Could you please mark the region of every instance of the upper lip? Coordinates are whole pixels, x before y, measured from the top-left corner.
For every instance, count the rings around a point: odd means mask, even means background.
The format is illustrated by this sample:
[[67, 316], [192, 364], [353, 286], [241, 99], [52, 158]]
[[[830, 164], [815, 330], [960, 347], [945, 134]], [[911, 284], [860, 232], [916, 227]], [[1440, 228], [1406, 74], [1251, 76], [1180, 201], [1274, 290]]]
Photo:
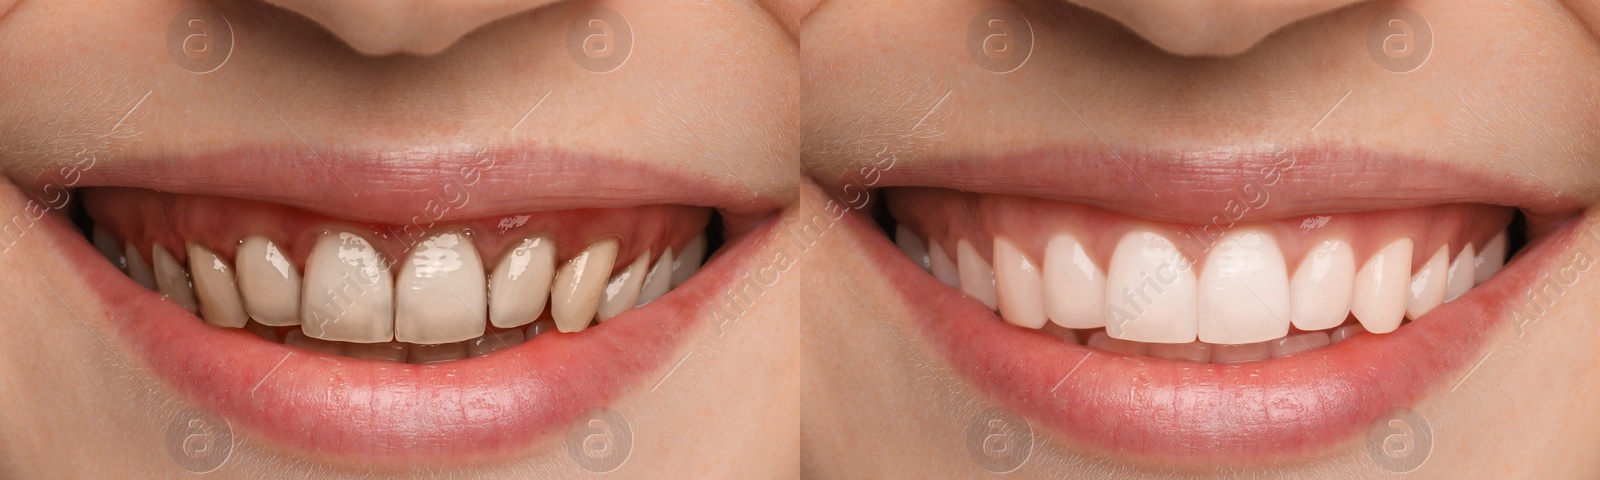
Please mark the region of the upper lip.
[[[914, 165], [881, 164], [861, 177], [845, 175], [831, 181], [842, 200], [858, 207], [863, 187], [921, 186], [1070, 200], [1137, 217], [1191, 224], [1208, 224], [1225, 215], [1220, 226], [1314, 214], [1409, 208], [1451, 203], [1476, 203], [1517, 207], [1524, 213], [1533, 239], [1522, 256], [1492, 280], [1453, 303], [1394, 333], [1344, 343], [1306, 355], [1238, 365], [1189, 365], [1122, 358], [1025, 332], [1000, 321], [985, 307], [921, 273], [888, 242], [873, 242], [867, 250], [889, 277], [910, 279], [890, 284], [903, 296], [922, 300], [906, 303], [925, 339], [975, 385], [992, 398], [1080, 442], [1121, 455], [1187, 462], [1276, 460], [1321, 452], [1338, 444], [1391, 408], [1407, 407], [1476, 360], [1508, 319], [1519, 295], [1573, 238], [1581, 202], [1539, 184], [1414, 157], [1332, 148], [1293, 150], [1220, 149], [1210, 152], [1125, 153], [1062, 147], [988, 158], [921, 159]], [[1262, 169], [1293, 158], [1293, 167], [1272, 173]], [[868, 228], [859, 218], [846, 223], [861, 232]], [[1270, 201], [1246, 201], [1259, 195], [1270, 195]]]

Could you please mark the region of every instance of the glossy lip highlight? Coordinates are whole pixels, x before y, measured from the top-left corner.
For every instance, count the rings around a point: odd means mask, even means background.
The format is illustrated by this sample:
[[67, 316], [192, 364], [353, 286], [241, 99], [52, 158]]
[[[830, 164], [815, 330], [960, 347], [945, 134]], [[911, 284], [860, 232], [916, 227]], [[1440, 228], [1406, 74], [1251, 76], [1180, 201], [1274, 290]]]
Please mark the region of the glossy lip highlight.
[[[1444, 164], [1393, 162], [1380, 166], [1319, 165], [1306, 170], [1383, 176], [1383, 168], [1404, 164], [1407, 171], [1421, 176], [1417, 198], [1395, 199], [1398, 204], [1417, 206], [1438, 203], [1431, 199], [1518, 206], [1544, 215], [1548, 231], [1494, 278], [1390, 335], [1364, 335], [1298, 356], [1232, 365], [1197, 364], [1123, 355], [1091, 349], [1006, 324], [987, 307], [938, 281], [911, 262], [874, 227], [858, 216], [846, 221], [886, 279], [905, 301], [919, 332], [953, 367], [989, 397], [1060, 434], [1068, 442], [1122, 459], [1163, 464], [1214, 464], [1288, 461], [1326, 453], [1356, 436], [1389, 409], [1411, 405], [1459, 373], [1502, 331], [1521, 292], [1572, 240], [1580, 222], [1565, 222], [1559, 215], [1577, 208], [1571, 199], [1554, 199], [1524, 186], [1502, 184], [1488, 191], [1451, 193], [1453, 189], [1494, 183]], [[974, 171], [977, 161], [930, 165], [925, 169], [886, 170], [878, 186], [916, 183], [984, 192], [1031, 193], [1056, 198], [1103, 195], [1085, 203], [1152, 219], [1208, 218], [1234, 188], [1223, 188], [1216, 178], [1186, 179], [1184, 175], [1213, 175], [1230, 181], [1243, 179], [1272, 155], [1230, 164], [1189, 165], [1171, 157], [1141, 180], [1173, 193], [1151, 200], [1139, 185], [1134, 192], [1090, 185], [1105, 171], [1113, 184], [1140, 185], [1133, 172], [1110, 157], [1097, 157], [1058, 186], [1049, 184], [1069, 169], [1007, 157], [984, 172]], [[1285, 192], [1286, 205], [1255, 210], [1242, 221], [1267, 220], [1311, 213], [1361, 211], [1356, 207], [1380, 204], [1380, 197], [1410, 193], [1386, 181], [1343, 183], [1314, 182], [1303, 173], [1285, 173], [1271, 193]], [[1032, 167], [1048, 171], [1039, 177], [1016, 176]], [[1197, 191], [1171, 188], [1187, 184], [1211, 186]]]

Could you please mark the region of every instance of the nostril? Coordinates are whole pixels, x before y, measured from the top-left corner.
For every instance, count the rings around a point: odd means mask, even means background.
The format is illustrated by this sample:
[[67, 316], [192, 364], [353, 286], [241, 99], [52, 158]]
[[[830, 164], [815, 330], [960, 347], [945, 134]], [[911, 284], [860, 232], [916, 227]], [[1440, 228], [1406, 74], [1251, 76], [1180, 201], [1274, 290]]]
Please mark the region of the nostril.
[[370, 55], [410, 54], [433, 55], [443, 51], [476, 29], [499, 19], [550, 3], [555, 0], [477, 0], [455, 1], [419, 0], [399, 2], [372, 0], [264, 0], [302, 15], [321, 25], [361, 54]]
[[1160, 0], [1070, 0], [1075, 3], [1109, 16], [1159, 48], [1174, 54], [1188, 56], [1229, 56], [1243, 53], [1273, 33], [1295, 22], [1354, 3], [1359, 0], [1214, 0], [1192, 1]]

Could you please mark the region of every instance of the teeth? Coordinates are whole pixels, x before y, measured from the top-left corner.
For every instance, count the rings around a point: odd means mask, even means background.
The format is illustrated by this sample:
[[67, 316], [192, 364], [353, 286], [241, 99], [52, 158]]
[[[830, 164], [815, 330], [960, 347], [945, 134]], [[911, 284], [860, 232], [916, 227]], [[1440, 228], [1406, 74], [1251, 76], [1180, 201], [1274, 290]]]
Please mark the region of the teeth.
[[524, 341], [524, 334], [522, 330], [507, 330], [502, 332], [490, 333], [466, 342], [466, 349], [468, 357], [476, 357], [485, 355], [517, 345]]
[[707, 245], [705, 235], [701, 233], [685, 247], [681, 257], [674, 258], [671, 287], [676, 287], [680, 285], [693, 275], [701, 265], [705, 255]]
[[374, 343], [394, 341], [394, 283], [391, 273], [372, 245], [359, 235], [347, 232], [325, 233], [317, 241], [308, 257], [302, 299], [302, 329], [307, 336], [320, 339], [358, 343]]
[[1219, 344], [1240, 344], [1260, 342], [1282, 337], [1288, 333], [1290, 313], [1289, 283], [1282, 253], [1272, 235], [1256, 229], [1241, 229], [1228, 233], [1210, 254], [1199, 280], [1198, 335], [1201, 342]]
[[1337, 327], [1329, 333], [1330, 344], [1335, 344], [1352, 336], [1364, 333], [1367, 331], [1359, 324]]
[[670, 271], [673, 260], [672, 248], [668, 248], [652, 267], [646, 275], [639, 297], [635, 306], [642, 306], [649, 303], [667, 292], [671, 287]]
[[1005, 292], [1000, 297], [1000, 310], [1005, 321], [1027, 328], [1042, 328], [1047, 321], [1044, 309], [1044, 298], [1040, 268], [1028, 259], [1021, 250], [1006, 239], [997, 237], [994, 241], [995, 278], [998, 292]]
[[98, 227], [94, 227], [92, 234], [92, 243], [103, 256], [113, 265], [125, 271], [127, 268], [127, 262], [117, 240], [113, 238], [106, 232]]
[[344, 349], [342, 344], [335, 342], [322, 340], [306, 336], [303, 331], [292, 331], [285, 334], [284, 343], [291, 346], [302, 348], [330, 355], [344, 355]]
[[1474, 262], [1477, 257], [1473, 246], [1469, 242], [1450, 265], [1446, 283], [1446, 289], [1445, 302], [1450, 302], [1464, 294], [1474, 286]]
[[467, 355], [465, 344], [460, 342], [434, 345], [414, 345], [409, 348], [408, 363], [417, 364], [425, 364], [464, 359]]
[[191, 313], [198, 313], [198, 305], [188, 273], [168, 252], [165, 248], [156, 244], [153, 248], [153, 256], [156, 283], [161, 294], [184, 308]]
[[978, 253], [966, 239], [958, 240], [957, 251], [957, 268], [959, 272], [961, 287], [964, 293], [978, 300], [991, 309], [996, 309], [998, 302], [998, 296], [993, 268]]
[[373, 360], [381, 360], [400, 363], [405, 363], [409, 356], [409, 346], [405, 344], [396, 342], [385, 342], [383, 343], [353, 343], [343, 345], [343, 355], [351, 358]]
[[1344, 322], [1349, 313], [1355, 273], [1354, 253], [1346, 242], [1337, 239], [1324, 241], [1312, 250], [1301, 262], [1291, 279], [1290, 290], [1291, 323], [1297, 328], [1308, 331], [1331, 329]]
[[930, 268], [935, 277], [947, 285], [953, 288], [960, 288], [960, 276], [958, 268], [945, 252], [941, 245], [936, 240], [930, 243]]
[[459, 233], [442, 233], [426, 239], [412, 251], [395, 284], [395, 341], [417, 344], [439, 344], [459, 342], [482, 336], [486, 326], [486, 278], [481, 261], [471, 240]]
[[1480, 284], [1486, 281], [1502, 268], [1506, 259], [1508, 244], [1508, 237], [1506, 232], [1502, 231], [1490, 240], [1484, 247], [1482, 251], [1475, 261], [1475, 282]]
[[125, 249], [125, 256], [127, 260], [127, 271], [129, 275], [134, 281], [148, 290], [155, 291], [158, 289], [155, 275], [150, 266], [144, 259], [137, 248], [133, 244], [129, 244]]
[[1407, 302], [1407, 285], [1410, 280], [1409, 269], [1412, 256], [1412, 239], [1402, 238], [1389, 244], [1368, 260], [1357, 273], [1353, 286], [1351, 312], [1370, 333], [1390, 333], [1398, 327], [1405, 313]]
[[1272, 357], [1272, 348], [1268, 341], [1238, 345], [1215, 345], [1211, 350], [1211, 363], [1221, 364], [1249, 362], [1265, 360]]
[[[608, 238], [593, 244], [560, 268], [552, 288], [552, 315], [560, 331], [566, 333], [577, 332], [586, 328], [595, 316], [600, 296], [612, 269], [618, 252], [618, 241], [614, 238]], [[684, 270], [694, 265], [685, 258]]]
[[607, 283], [603, 291], [597, 310], [597, 317], [602, 322], [633, 308], [638, 299], [649, 264], [649, 252], [643, 252], [625, 269], [613, 276]]
[[553, 320], [549, 319], [541, 319], [530, 324], [524, 331], [524, 342], [539, 335], [551, 332], [558, 331]]
[[1146, 355], [1146, 344], [1138, 342], [1129, 341], [1113, 338], [1103, 331], [1095, 331], [1089, 338], [1086, 343], [1087, 346], [1106, 351], [1117, 352], [1132, 355]]
[[260, 236], [249, 236], [242, 241], [235, 255], [238, 284], [246, 313], [259, 324], [270, 326], [291, 326], [300, 324], [301, 277], [299, 271], [276, 244]]
[[1286, 357], [1330, 345], [1329, 332], [1308, 332], [1273, 340], [1269, 342], [1272, 357]]
[[186, 249], [189, 260], [189, 269], [193, 276], [194, 288], [197, 295], [203, 320], [207, 323], [223, 327], [240, 328], [246, 325], [248, 318], [244, 310], [235, 279], [233, 268], [219, 256], [209, 249], [196, 243], [190, 243]]
[[1195, 341], [1197, 334], [1197, 281], [1189, 262], [1167, 237], [1149, 230], [1136, 229], [1125, 235], [1117, 245], [1108, 269], [1106, 298], [1107, 332], [1113, 338], [1151, 343], [1187, 343]]
[[1442, 247], [1419, 269], [1412, 276], [1408, 290], [1408, 298], [1406, 310], [1406, 315], [1413, 320], [1417, 319], [1443, 303], [1446, 292], [1446, 278], [1448, 266], [1448, 245]]
[[539, 237], [531, 237], [524, 240], [499, 262], [489, 283], [489, 295], [490, 321], [495, 327], [512, 328], [532, 323], [544, 309], [550, 294], [550, 289], [555, 273], [556, 247], [550, 239]]
[[1211, 345], [1206, 343], [1194, 342], [1193, 343], [1171, 344], [1157, 343], [1145, 345], [1148, 355], [1153, 357], [1171, 360], [1183, 360], [1201, 363], [1210, 363], [1210, 355]]
[[1090, 259], [1083, 244], [1072, 235], [1063, 233], [1052, 237], [1047, 244], [1043, 268], [1043, 290], [1049, 294], [1044, 298], [1047, 315], [1052, 322], [1063, 327], [1084, 329], [1105, 327], [1105, 303], [1106, 281], [1105, 274]]
[[896, 229], [895, 239], [896, 243], [903, 252], [917, 264], [922, 267], [925, 271], [930, 269], [930, 261], [928, 249], [921, 239], [912, 233], [903, 226], [897, 226]]

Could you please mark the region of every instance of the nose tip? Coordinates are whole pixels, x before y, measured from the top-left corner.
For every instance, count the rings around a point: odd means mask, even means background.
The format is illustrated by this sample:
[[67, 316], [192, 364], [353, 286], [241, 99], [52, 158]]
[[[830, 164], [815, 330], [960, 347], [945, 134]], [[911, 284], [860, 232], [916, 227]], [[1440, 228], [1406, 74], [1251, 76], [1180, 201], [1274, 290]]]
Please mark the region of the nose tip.
[[1360, 0], [1070, 0], [1075, 3], [1106, 15], [1121, 23], [1159, 48], [1178, 55], [1191, 56], [1229, 56], [1245, 52], [1272, 33], [1300, 20], [1354, 3]]
[[264, 0], [270, 3], [300, 14], [320, 24], [357, 51], [369, 55], [385, 55], [399, 53], [429, 55], [441, 52], [472, 31], [493, 21], [555, 1], [549, 0]]

